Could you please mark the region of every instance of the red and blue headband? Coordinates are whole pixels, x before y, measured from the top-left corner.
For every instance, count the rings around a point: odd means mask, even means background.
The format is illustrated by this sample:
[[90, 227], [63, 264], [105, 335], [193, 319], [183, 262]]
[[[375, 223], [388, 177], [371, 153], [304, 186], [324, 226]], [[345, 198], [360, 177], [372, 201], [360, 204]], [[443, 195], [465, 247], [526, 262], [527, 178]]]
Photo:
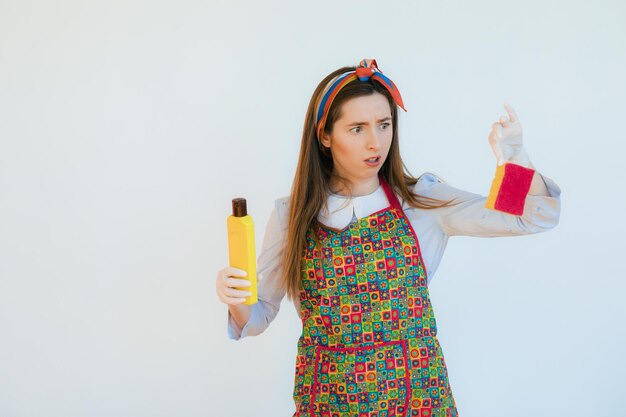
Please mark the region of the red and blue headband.
[[329, 82], [320, 96], [321, 98], [317, 104], [316, 121], [317, 133], [318, 139], [320, 139], [324, 129], [329, 110], [335, 97], [342, 88], [353, 80], [359, 79], [360, 81], [377, 80], [388, 90], [396, 104], [406, 111], [399, 91], [394, 83], [379, 70], [375, 59], [363, 59], [354, 71], [350, 71], [339, 75]]

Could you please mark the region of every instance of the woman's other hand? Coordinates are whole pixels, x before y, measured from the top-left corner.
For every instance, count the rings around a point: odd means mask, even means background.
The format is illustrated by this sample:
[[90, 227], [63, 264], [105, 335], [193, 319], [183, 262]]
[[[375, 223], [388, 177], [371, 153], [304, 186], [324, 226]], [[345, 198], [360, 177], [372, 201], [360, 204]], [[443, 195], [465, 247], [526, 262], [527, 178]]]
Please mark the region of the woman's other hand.
[[527, 154], [523, 146], [523, 130], [518, 117], [515, 111], [508, 103], [504, 103], [504, 107], [508, 115], [500, 117], [498, 121], [493, 123], [489, 135], [489, 142], [499, 165], [509, 162], [524, 166], [528, 166], [530, 162]]

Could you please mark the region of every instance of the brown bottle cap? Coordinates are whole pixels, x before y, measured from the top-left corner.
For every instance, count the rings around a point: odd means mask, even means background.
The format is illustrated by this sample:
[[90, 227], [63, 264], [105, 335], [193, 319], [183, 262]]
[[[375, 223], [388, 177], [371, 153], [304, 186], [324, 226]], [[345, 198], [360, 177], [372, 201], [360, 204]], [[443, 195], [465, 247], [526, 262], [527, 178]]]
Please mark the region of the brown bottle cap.
[[232, 208], [233, 216], [238, 217], [243, 217], [247, 215], [247, 206], [246, 199], [244, 198], [236, 198], [232, 200]]

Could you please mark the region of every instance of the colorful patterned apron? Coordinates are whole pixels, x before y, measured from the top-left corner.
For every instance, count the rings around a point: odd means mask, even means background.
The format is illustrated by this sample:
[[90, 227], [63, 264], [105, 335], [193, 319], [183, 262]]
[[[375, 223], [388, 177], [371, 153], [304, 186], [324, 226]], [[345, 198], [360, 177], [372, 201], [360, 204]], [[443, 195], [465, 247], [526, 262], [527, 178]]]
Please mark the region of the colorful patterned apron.
[[302, 287], [300, 298], [303, 331], [298, 343], [294, 393], [296, 408], [295, 417], [385, 417], [398, 416], [456, 417], [457, 413], [441, 348], [436, 337], [436, 324], [428, 293], [426, 275], [417, 238], [397, 199], [381, 176], [381, 182], [390, 203], [389, 207], [353, 222], [341, 232], [322, 226], [316, 244], [311, 231], [307, 234], [307, 244], [302, 263]]

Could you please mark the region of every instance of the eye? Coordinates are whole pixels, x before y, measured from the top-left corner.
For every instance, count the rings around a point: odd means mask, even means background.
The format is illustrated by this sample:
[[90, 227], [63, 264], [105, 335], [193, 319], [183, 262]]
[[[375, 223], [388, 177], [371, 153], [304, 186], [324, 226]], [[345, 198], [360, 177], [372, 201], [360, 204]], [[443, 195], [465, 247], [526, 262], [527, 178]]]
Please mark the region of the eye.
[[357, 126], [349, 130], [355, 133], [357, 133], [361, 132], [362, 128], [361, 126]]
[[380, 126], [382, 130], [384, 130], [388, 129], [391, 125], [391, 123], [387, 122], [385, 122], [380, 125]]

